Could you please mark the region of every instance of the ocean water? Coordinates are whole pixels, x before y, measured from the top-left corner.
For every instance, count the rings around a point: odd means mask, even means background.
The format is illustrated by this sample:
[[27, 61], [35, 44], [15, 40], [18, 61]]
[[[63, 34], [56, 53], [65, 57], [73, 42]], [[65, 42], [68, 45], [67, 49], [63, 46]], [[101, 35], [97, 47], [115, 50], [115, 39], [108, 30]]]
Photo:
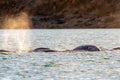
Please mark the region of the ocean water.
[[[33, 53], [35, 52], [30, 53], [24, 52], [12, 53], [8, 54], [10, 55], [0, 54], [0, 80], [120, 80], [120, 51], [102, 51], [100, 52], [59, 52], [51, 53], [53, 52], [47, 53], [43, 52]], [[18, 46], [23, 46], [22, 49], [28, 48], [32, 50], [39, 47], [46, 47], [57, 50], [71, 50], [78, 46], [86, 44], [91, 44], [108, 49], [111, 49], [120, 46], [120, 29], [52, 29], [40, 29], [36, 29], [34, 30], [0, 30], [0, 49], [4, 49], [6, 50], [13, 51], [20, 47]], [[5, 39], [7, 36], [7, 40]], [[18, 39], [20, 40], [15, 40]], [[16, 42], [19, 41], [21, 42]], [[20, 43], [19, 45], [17, 44]]]

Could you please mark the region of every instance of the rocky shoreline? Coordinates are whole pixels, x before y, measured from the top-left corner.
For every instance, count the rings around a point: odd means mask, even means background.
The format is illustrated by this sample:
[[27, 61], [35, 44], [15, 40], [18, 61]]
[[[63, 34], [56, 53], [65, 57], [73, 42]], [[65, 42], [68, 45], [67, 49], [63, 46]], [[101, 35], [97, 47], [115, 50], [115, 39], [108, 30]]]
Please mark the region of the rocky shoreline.
[[[27, 16], [31, 17], [32, 22], [33, 26], [30, 28], [35, 29], [63, 29], [68, 28], [66, 29], [74, 28], [72, 29], [83, 28], [120, 28], [120, 19], [119, 21], [120, 15], [119, 16], [120, 11], [119, 9], [120, 5], [120, 1], [118, 0], [110, 0], [112, 1], [106, 0], [108, 1], [104, 0], [98, 2], [97, 0], [62, 0], [64, 1], [58, 0], [53, 1], [45, 0], [35, 0], [37, 1], [31, 0], [16, 0], [18, 1], [12, 0], [1, 0], [0, 3], [0, 17], [7, 16], [14, 16], [18, 15], [22, 12], [24, 12], [28, 15]], [[0, 26], [1, 24], [1, 19], [0, 21]], [[19, 20], [18, 23], [20, 22]], [[1, 29], [1, 25], [0, 27]]]
[[106, 26], [104, 22], [103, 23], [100, 17], [94, 16], [87, 16], [85, 17], [81, 16], [77, 17], [66, 18], [62, 17], [39, 17], [35, 16], [37, 17], [32, 17], [31, 19], [33, 23], [33, 27], [32, 28], [38, 29], [43, 28], [43, 29], [47, 28], [52, 29], [58, 29], [73, 28], [77, 28], [75, 29], [80, 28], [109, 28], [107, 27]]
[[[30, 25], [31, 29], [91, 29], [98, 28], [96, 29], [105, 28], [103, 29], [110, 28], [119, 28], [119, 18], [120, 16], [116, 14], [116, 15], [103, 16], [103, 17], [93, 15], [77, 16], [70, 17], [58, 16], [30, 16], [29, 19], [31, 21]], [[0, 17], [0, 29], [2, 29], [2, 26], [4, 22], [4, 18], [6, 17]], [[20, 29], [27, 29], [23, 27], [21, 28]], [[24, 21], [25, 20], [21, 21], [24, 22]], [[17, 23], [19, 23], [18, 21]], [[18, 29], [20, 28], [16, 28]]]
[[42, 17], [40, 16], [34, 16], [30, 18], [32, 22], [33, 26], [32, 28], [35, 29], [77, 29], [84, 28], [82, 29], [91, 28], [89, 29], [93, 28], [91, 29], [95, 28], [99, 29], [100, 28], [105, 28], [103, 29], [108, 28], [119, 28], [119, 16], [120, 18], [119, 14], [113, 14], [115, 15], [103, 16], [103, 17], [92, 15], [79, 16], [67, 17], [49, 16]]

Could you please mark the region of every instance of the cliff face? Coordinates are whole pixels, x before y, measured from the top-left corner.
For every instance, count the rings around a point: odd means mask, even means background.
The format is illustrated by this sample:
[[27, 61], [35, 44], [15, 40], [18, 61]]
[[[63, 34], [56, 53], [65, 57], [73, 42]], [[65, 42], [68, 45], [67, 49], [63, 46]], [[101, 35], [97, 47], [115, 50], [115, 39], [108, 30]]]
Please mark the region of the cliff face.
[[120, 22], [119, 17], [120, 17], [119, 13], [120, 11], [119, 9], [120, 5], [120, 1], [118, 0], [99, 0], [101, 1], [95, 0], [0, 0], [0, 15], [2, 16], [11, 15], [15, 15], [23, 11], [27, 12], [30, 16], [32, 16], [31, 18], [33, 22], [33, 28], [120, 28]]
[[71, 17], [69, 16], [74, 16], [85, 15], [92, 14], [100, 16], [108, 15], [110, 13], [114, 13], [117, 9], [119, 5], [120, 1], [116, 0], [99, 0], [101, 1], [95, 0], [55, 0], [49, 1], [51, 0], [47, 0], [43, 1], [41, 5], [36, 6], [35, 14], [40, 15], [57, 15], [57, 16], [61, 15]]

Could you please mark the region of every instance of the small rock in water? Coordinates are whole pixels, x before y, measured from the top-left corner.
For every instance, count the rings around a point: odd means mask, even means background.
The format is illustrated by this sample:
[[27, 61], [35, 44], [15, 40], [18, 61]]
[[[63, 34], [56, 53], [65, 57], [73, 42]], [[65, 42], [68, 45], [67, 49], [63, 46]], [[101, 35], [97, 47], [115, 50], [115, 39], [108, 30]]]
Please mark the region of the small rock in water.
[[91, 45], [83, 45], [78, 47], [77, 46], [74, 50], [73, 48], [73, 51], [100, 51], [100, 50], [97, 46]]

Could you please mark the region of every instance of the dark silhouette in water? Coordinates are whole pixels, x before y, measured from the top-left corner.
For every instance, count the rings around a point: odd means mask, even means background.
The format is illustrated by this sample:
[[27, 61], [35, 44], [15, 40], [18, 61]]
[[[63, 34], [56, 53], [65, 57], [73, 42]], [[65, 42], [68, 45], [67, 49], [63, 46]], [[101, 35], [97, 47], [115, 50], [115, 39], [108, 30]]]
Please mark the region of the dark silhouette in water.
[[112, 50], [120, 50], [120, 47], [115, 47], [117, 48], [113, 48]]
[[9, 52], [11, 51], [4, 50], [0, 50], [0, 52]]
[[37, 48], [32, 51], [34, 52], [57, 52], [55, 50], [51, 50], [50, 48]]
[[75, 51], [100, 51], [100, 48], [96, 47], [98, 46], [90, 45], [84, 45], [77, 47], [74, 49], [72, 50]]
[[9, 55], [7, 54], [11, 51], [4, 50], [0, 50], [0, 54]]
[[[80, 51], [91, 51], [89, 52], [98, 51], [107, 51], [120, 50], [120, 47], [117, 47], [110, 50], [102, 48], [100, 48], [94, 45], [82, 45], [80, 46], [79, 46], [75, 48], [72, 50], [67, 50], [63, 51], [53, 50], [49, 48], [45, 48], [43, 47], [34, 49], [34, 50], [31, 51], [33, 52], [67, 52]], [[7, 53], [12, 51], [4, 50], [0, 50], [1, 53]], [[16, 50], [15, 52], [17, 52]]]
[[91, 45], [81, 45], [83, 46], [76, 47], [76, 48], [72, 50], [62, 51], [51, 50], [50, 48], [37, 48], [32, 51], [35, 52], [61, 52], [74, 51], [100, 51], [100, 50], [97, 46]]

